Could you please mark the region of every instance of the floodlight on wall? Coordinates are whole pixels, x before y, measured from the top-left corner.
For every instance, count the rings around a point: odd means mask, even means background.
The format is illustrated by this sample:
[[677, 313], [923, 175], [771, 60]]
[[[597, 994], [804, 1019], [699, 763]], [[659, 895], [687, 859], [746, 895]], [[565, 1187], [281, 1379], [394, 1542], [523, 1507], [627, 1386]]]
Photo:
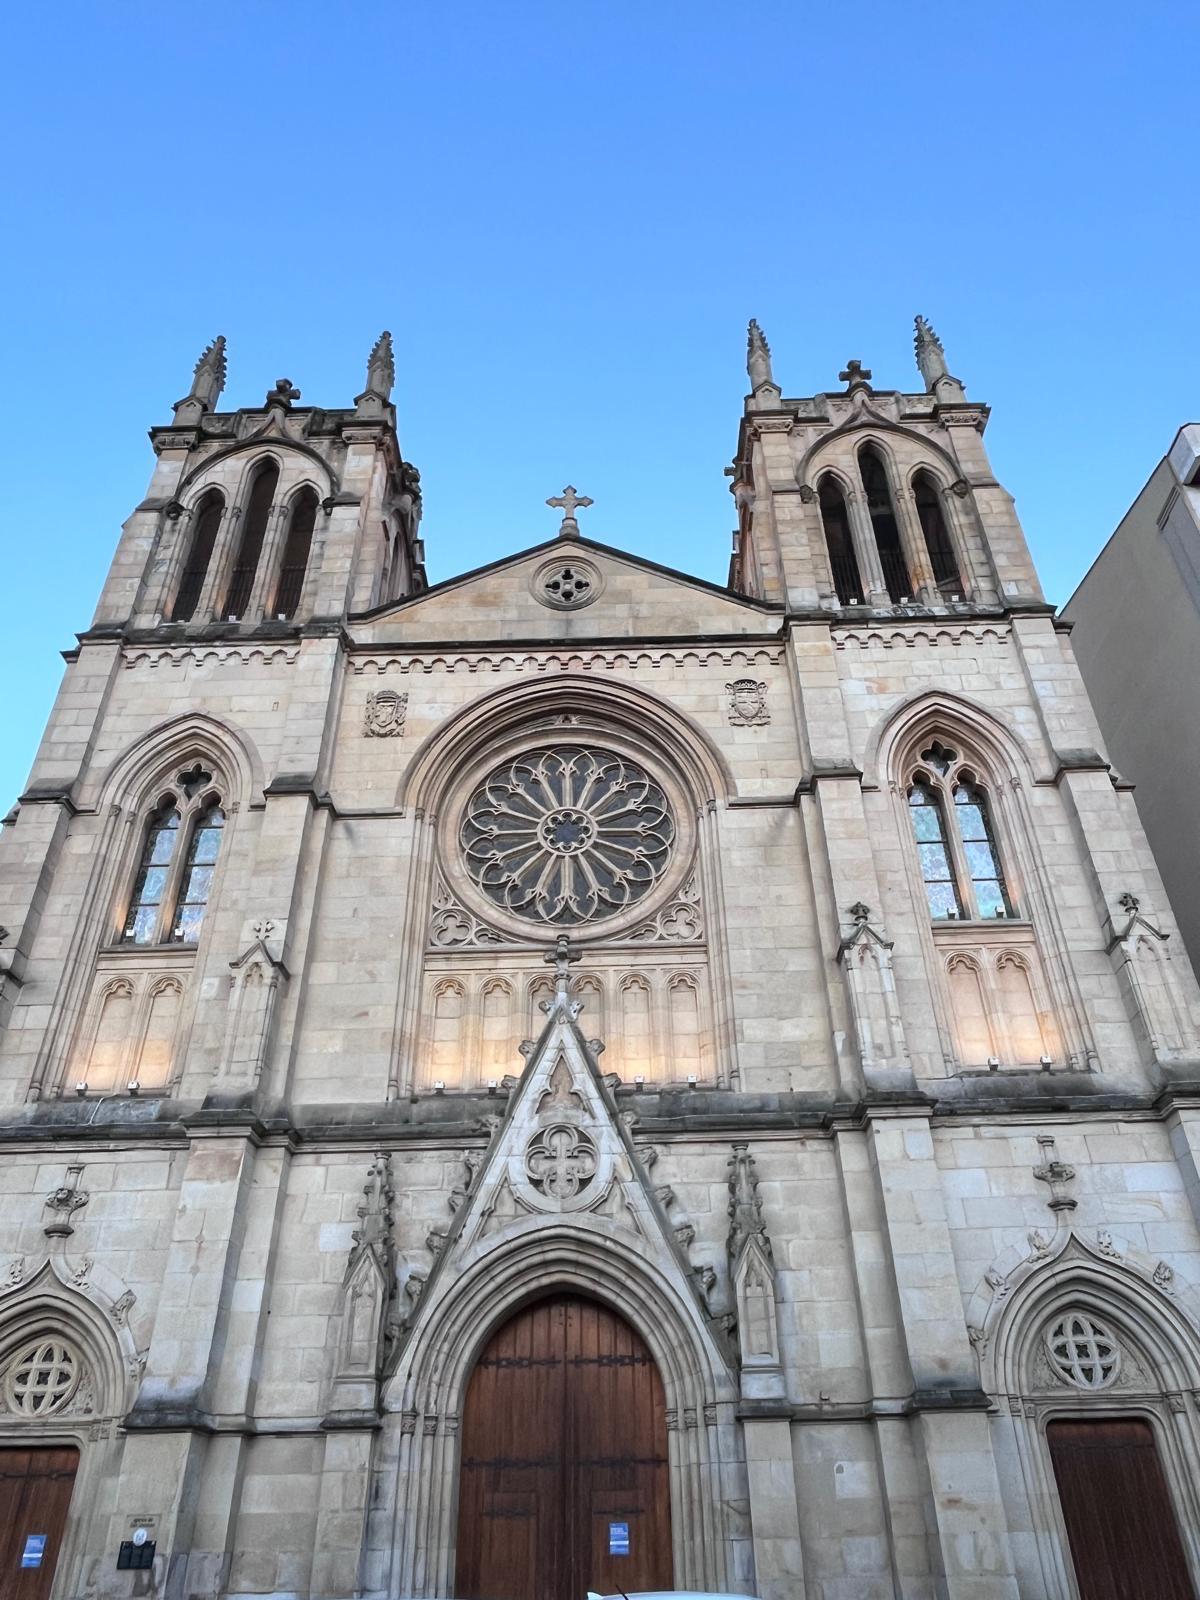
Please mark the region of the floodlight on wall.
[[859, 602], [857, 598], [850, 598], [847, 603], [851, 606], [857, 606]]
[[644, 1075], [635, 1075], [633, 1080], [636, 1087], [643, 1087], [646, 1081]]
[[127, 1083], [127, 1092], [132, 1096], [136, 1096], [140, 1093], [141, 1087], [140, 1081], [135, 1077]]
[[497, 1093], [499, 1085], [497, 1079], [489, 1079], [486, 1083], [486, 1087], [488, 1095], [493, 1095]]
[[963, 597], [961, 594], [955, 593], [950, 596], [951, 602], [954, 603], [961, 603]]
[[88, 1083], [86, 1079], [78, 1080], [75, 1086], [75, 1091], [78, 1096], [83, 1097], [88, 1093]]
[[437, 1094], [445, 1093], [446, 1085], [444, 1080], [435, 1080], [433, 1086], [434, 1092]]
[[992, 1055], [987, 1058], [987, 1065], [990, 1070], [997, 1070], [1001, 1064], [1000, 1057]]
[[688, 1074], [686, 1080], [689, 1087], [695, 1087], [698, 1082], [698, 1078], [696, 1074]]
[[903, 605], [907, 605], [911, 603], [911, 597], [906, 595], [901, 597], [899, 604]]
[[1044, 1053], [1039, 1057], [1040, 1065], [1044, 1068], [1050, 1068], [1053, 1064], [1053, 1059], [1051, 1055]]

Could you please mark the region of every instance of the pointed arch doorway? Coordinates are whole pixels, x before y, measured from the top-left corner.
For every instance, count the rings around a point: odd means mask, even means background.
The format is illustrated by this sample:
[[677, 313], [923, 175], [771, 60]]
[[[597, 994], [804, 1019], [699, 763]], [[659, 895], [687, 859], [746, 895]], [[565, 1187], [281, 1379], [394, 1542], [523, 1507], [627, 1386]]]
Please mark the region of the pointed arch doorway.
[[596, 1301], [561, 1294], [525, 1307], [494, 1332], [473, 1370], [464, 1402], [455, 1594], [463, 1600], [561, 1600], [564, 1595], [671, 1588], [672, 1566], [666, 1412], [662, 1379], [646, 1343], [622, 1317]]

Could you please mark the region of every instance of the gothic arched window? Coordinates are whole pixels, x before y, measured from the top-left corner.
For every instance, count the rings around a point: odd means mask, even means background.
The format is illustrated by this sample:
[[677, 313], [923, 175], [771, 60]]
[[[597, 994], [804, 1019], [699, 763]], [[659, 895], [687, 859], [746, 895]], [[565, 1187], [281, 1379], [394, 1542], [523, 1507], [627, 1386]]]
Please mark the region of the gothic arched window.
[[300, 601], [309, 558], [318, 505], [316, 492], [307, 486], [293, 499], [273, 610], [275, 616], [281, 620], [290, 620], [294, 615]]
[[245, 508], [242, 532], [222, 613], [227, 620], [239, 620], [245, 616], [249, 606], [279, 476], [279, 468], [276, 462], [269, 460], [259, 467], [253, 478]]
[[936, 740], [922, 752], [909, 784], [908, 800], [929, 910], [935, 920], [951, 920], [963, 917], [989, 919], [1011, 917], [1013, 913], [1000, 862], [986, 791], [954, 750]]
[[195, 512], [194, 529], [179, 586], [171, 612], [170, 620], [179, 622], [188, 621], [194, 617], [211, 560], [224, 509], [224, 499], [218, 490], [210, 490], [201, 500]]
[[838, 600], [843, 606], [852, 602], [862, 603], [864, 595], [851, 533], [847, 503], [841, 488], [832, 476], [826, 475], [820, 483], [818, 497], [831, 571]]
[[940, 589], [962, 594], [963, 586], [953, 546], [950, 537], [937, 484], [927, 472], [921, 471], [913, 478], [912, 493], [935, 581]]
[[211, 789], [211, 775], [198, 766], [180, 774], [173, 789], [161, 797], [147, 824], [139, 862], [121, 933], [121, 943], [140, 945], [196, 943], [209, 897], [225, 818], [218, 796]]
[[859, 469], [886, 587], [891, 599], [895, 604], [912, 596], [912, 586], [903, 551], [885, 464], [877, 448], [869, 443], [862, 446], [858, 454]]

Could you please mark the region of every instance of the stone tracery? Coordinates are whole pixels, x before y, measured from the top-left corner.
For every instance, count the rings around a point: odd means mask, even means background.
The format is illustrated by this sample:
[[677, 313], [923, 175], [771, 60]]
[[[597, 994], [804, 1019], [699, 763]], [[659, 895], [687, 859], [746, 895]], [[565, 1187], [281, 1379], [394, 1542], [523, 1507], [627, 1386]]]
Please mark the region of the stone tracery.
[[524, 918], [554, 924], [575, 925], [614, 914], [636, 903], [659, 881], [671, 858], [676, 826], [664, 790], [637, 764], [608, 751], [565, 746], [531, 752], [494, 770], [469, 799], [460, 829], [460, 840], [470, 877], [494, 903]]

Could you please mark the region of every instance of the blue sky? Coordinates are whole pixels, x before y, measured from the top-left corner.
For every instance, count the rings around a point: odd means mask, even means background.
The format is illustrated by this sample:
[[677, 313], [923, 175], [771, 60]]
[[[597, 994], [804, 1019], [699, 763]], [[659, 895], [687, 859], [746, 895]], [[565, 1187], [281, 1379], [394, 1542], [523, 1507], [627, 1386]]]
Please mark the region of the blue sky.
[[1198, 14], [1193, 4], [715, 4], [375, 4], [305, 0], [170, 7], [118, 3], [15, 8], [5, 20], [3, 340], [0, 614], [0, 812], [22, 788], [74, 632], [87, 625], [122, 520], [143, 495], [152, 462], [145, 433], [187, 389], [196, 354], [217, 331], [230, 340], [229, 405], [258, 404], [278, 375], [290, 376], [310, 403], [344, 406], [361, 387], [367, 350], [384, 325], [395, 333], [402, 445], [424, 475], [427, 558], [435, 580], [549, 535], [557, 523], [542, 502], [569, 481], [594, 497], [587, 533], [722, 581], [734, 517], [722, 469], [735, 447], [748, 316], [765, 326], [786, 394], [830, 388], [850, 355], [872, 367], [877, 387], [915, 386], [910, 323], [921, 310], [943, 334], [951, 370], [994, 409], [988, 440], [998, 473], [1015, 497], [1050, 597], [1062, 603], [1182, 423], [1200, 416], [1200, 315], [1195, 285]]

